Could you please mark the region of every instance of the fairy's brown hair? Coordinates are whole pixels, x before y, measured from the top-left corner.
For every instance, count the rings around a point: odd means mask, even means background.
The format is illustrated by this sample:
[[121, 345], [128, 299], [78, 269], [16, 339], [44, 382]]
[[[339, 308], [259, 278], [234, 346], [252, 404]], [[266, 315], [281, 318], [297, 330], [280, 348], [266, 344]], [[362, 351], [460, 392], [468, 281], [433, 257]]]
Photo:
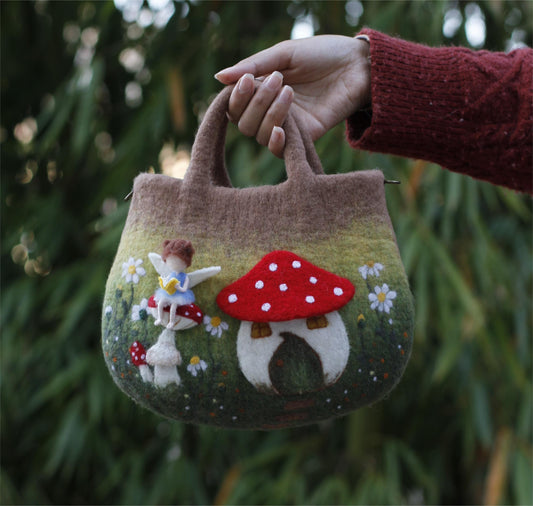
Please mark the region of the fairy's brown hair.
[[188, 268], [191, 265], [193, 256], [195, 251], [193, 247], [191, 242], [183, 239], [176, 239], [172, 240], [164, 240], [163, 245], [162, 259], [165, 260], [171, 255], [177, 256], [183, 260], [186, 264]]

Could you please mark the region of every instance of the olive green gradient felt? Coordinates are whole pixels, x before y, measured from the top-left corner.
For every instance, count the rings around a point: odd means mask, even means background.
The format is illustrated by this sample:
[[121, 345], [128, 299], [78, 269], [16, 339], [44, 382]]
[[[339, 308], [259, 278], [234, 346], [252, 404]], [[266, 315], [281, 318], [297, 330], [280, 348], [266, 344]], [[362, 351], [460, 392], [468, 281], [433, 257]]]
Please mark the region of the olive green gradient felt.
[[[309, 137], [293, 117], [286, 123], [287, 145], [284, 155], [289, 179], [280, 185], [241, 189], [231, 188], [223, 162], [228, 89], [215, 98], [198, 132], [188, 173], [183, 181], [160, 175], [142, 174], [136, 178], [129, 215], [107, 283], [103, 309], [102, 345], [106, 362], [116, 384], [139, 404], [164, 416], [188, 422], [247, 429], [272, 429], [306, 424], [342, 415], [383, 398], [397, 384], [407, 363], [412, 347], [414, 306], [386, 207], [382, 172], [370, 171], [324, 176]], [[294, 381], [303, 388], [265, 391], [248, 381], [242, 371], [237, 354], [237, 338], [242, 322], [225, 314], [215, 302], [220, 291], [248, 273], [264, 256], [276, 250], [288, 250], [320, 268], [350, 281], [355, 287], [355, 296], [338, 311], [349, 339], [346, 366], [331, 385], [321, 380], [314, 351], [286, 332], [286, 358], [272, 362], [270, 369], [275, 384]], [[161, 387], [143, 379], [138, 367], [131, 362], [130, 348], [136, 340], [147, 350], [156, 343], [163, 329], [146, 310], [147, 301], [158, 286], [158, 275], [148, 258], [148, 252], [160, 253], [163, 240], [178, 238], [190, 240], [196, 251], [189, 271], [219, 265], [221, 272], [192, 288], [204, 317], [201, 324], [175, 333], [175, 343], [183, 361], [178, 367], [180, 382]], [[274, 367], [283, 363], [284, 374]]]

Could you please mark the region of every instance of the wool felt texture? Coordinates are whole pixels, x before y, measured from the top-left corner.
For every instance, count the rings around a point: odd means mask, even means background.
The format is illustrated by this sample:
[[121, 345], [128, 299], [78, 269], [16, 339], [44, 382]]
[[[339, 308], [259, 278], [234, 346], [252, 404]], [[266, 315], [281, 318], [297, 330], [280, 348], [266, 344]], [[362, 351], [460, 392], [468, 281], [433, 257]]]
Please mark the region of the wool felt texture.
[[240, 320], [260, 322], [285, 321], [316, 316], [334, 311], [345, 305], [354, 296], [355, 288], [350, 281], [319, 268], [291, 252], [285, 251], [274, 251], [263, 257], [251, 271], [221, 291], [217, 297], [217, 303], [222, 310], [229, 315]]
[[[295, 117], [290, 116], [284, 126], [287, 140], [284, 155], [288, 179], [279, 185], [240, 189], [232, 187], [225, 168], [223, 152], [227, 122], [226, 111], [231, 88], [227, 88], [212, 102], [201, 124], [192, 150], [191, 163], [183, 181], [156, 174], [141, 174], [135, 179], [130, 210], [107, 283], [103, 309], [102, 344], [106, 363], [116, 384], [139, 404], [164, 416], [188, 422], [243, 429], [273, 429], [303, 425], [342, 415], [380, 400], [394, 388], [405, 369], [412, 347], [414, 306], [386, 207], [383, 174], [377, 170], [325, 176], [309, 135]], [[166, 239], [189, 239], [196, 250], [187, 276], [211, 266], [220, 266], [220, 271], [208, 269], [211, 275], [192, 287], [195, 296], [194, 319], [187, 319], [187, 327], [170, 329], [154, 324], [156, 307], [153, 295], [159, 287], [159, 274], [152, 259]], [[259, 309], [268, 302], [279, 318], [262, 321], [245, 320], [247, 312], [232, 315], [217, 305], [217, 297], [232, 296], [226, 290], [259, 267], [261, 274], [269, 273], [273, 276], [254, 280], [252, 291], [270, 290], [277, 297], [261, 302]], [[144, 347], [154, 380], [147, 381], [129, 353], [134, 341]], [[299, 290], [298, 298], [291, 301], [292, 313], [285, 313], [275, 306], [296, 286], [302, 286], [311, 291]], [[151, 365], [151, 347], [169, 349], [161, 363]], [[270, 264], [277, 264], [278, 274], [292, 270], [309, 275], [302, 278], [294, 274], [284, 279], [276, 278]], [[337, 303], [324, 302], [320, 299], [324, 294]], [[316, 303], [319, 309], [307, 310]]]
[[533, 98], [533, 48], [523, 48], [506, 53], [470, 50], [465, 48], [450, 47], [432, 48], [391, 37], [371, 29], [364, 29], [359, 34], [367, 36], [370, 43], [371, 67], [371, 111], [358, 111], [347, 120], [347, 136], [351, 145], [356, 148], [427, 160], [457, 172], [522, 192], [533, 192], [532, 152]]

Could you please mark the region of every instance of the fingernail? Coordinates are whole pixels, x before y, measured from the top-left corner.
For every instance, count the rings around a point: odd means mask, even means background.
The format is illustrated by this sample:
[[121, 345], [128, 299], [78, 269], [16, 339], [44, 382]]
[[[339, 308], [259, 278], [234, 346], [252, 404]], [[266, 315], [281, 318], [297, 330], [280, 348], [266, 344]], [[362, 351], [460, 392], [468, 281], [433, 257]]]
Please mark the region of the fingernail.
[[269, 148], [276, 156], [281, 157], [283, 156], [283, 149], [285, 144], [284, 133], [283, 129], [279, 126], [275, 126], [272, 130], [271, 135], [268, 146]]
[[273, 91], [277, 89], [281, 86], [283, 80], [283, 76], [280, 72], [276, 71], [272, 74], [265, 80], [264, 84], [269, 90]]
[[243, 94], [251, 93], [249, 92], [253, 91], [253, 87], [254, 89], [253, 75], [249, 74], [244, 74], [239, 81], [238, 86], [238, 91]]
[[220, 81], [220, 79], [221, 75], [225, 73], [227, 69], [224, 69], [218, 72], [214, 75], [214, 78]]
[[283, 130], [282, 128], [278, 126], [274, 126], [271, 133], [271, 139], [274, 141], [276, 141], [280, 139], [283, 134]]
[[284, 86], [278, 97], [277, 101], [283, 104], [289, 104], [292, 102], [294, 93], [293, 92], [292, 88], [289, 86]]

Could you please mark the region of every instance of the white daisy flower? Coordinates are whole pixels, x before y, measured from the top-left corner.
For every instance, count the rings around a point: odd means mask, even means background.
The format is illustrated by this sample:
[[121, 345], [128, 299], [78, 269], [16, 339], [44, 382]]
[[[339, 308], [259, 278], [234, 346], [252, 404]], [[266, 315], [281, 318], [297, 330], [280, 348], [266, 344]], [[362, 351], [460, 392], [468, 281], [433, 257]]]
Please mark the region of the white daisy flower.
[[148, 315], [148, 300], [145, 298], [143, 298], [140, 303], [139, 305], [133, 305], [132, 310], [132, 321], [146, 320]]
[[372, 261], [368, 261], [362, 266], [358, 268], [359, 271], [364, 280], [366, 280], [368, 276], [374, 276], [379, 277], [380, 271], [384, 269], [383, 264], [376, 262]]
[[370, 293], [368, 297], [371, 304], [371, 309], [375, 310], [376, 309], [381, 312], [386, 311], [384, 312], [389, 313], [393, 305], [392, 300], [396, 298], [397, 294], [395, 291], [390, 290], [387, 284], [383, 284], [381, 287], [377, 286], [373, 289], [375, 293]]
[[200, 370], [204, 371], [207, 369], [207, 365], [205, 361], [201, 360], [199, 356], [193, 356], [190, 360], [190, 362], [188, 366], [187, 365], [187, 369], [195, 378], [197, 375]]
[[138, 284], [140, 276], [144, 276], [146, 273], [145, 269], [141, 265], [144, 260], [140, 259], [135, 260], [133, 257], [130, 257], [128, 261], [123, 263], [122, 275], [128, 283], [132, 282]]
[[203, 321], [204, 326], [205, 325], [206, 329], [212, 336], [216, 336], [217, 338], [221, 338], [223, 331], [227, 330], [229, 326], [227, 323], [222, 321], [220, 317], [216, 316], [212, 317], [205, 315]]

